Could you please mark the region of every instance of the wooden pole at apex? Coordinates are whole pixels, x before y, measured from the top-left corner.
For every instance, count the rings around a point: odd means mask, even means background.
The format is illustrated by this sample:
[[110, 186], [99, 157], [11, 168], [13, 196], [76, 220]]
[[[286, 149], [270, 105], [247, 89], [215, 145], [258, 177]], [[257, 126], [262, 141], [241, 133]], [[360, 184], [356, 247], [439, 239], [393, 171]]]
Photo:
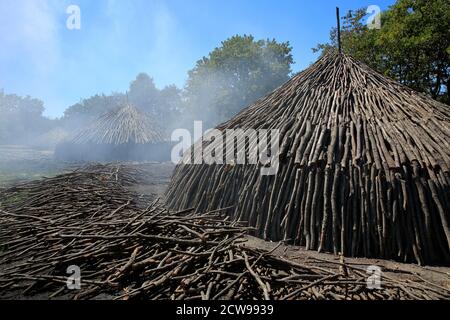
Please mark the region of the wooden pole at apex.
[[337, 25], [337, 37], [338, 47], [339, 53], [342, 53], [341, 45], [341, 41], [340, 24], [340, 16], [339, 7], [336, 7], [336, 11]]

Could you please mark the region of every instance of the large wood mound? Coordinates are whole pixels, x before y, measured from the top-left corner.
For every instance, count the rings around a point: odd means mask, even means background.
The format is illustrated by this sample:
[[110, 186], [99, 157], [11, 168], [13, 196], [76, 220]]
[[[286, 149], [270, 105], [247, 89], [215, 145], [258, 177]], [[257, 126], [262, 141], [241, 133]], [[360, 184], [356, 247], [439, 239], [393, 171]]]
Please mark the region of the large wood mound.
[[[450, 111], [448, 107], [410, 89], [378, 73], [347, 55], [330, 53], [267, 96], [261, 99], [218, 128], [222, 130], [231, 129], [277, 129], [281, 130], [279, 158], [282, 163], [276, 176], [262, 176], [257, 165], [178, 165], [167, 193], [167, 203], [171, 209], [178, 210], [194, 207], [199, 211], [230, 207], [228, 215], [256, 227], [256, 236], [273, 240], [288, 239], [307, 248], [322, 251], [340, 252], [347, 256], [359, 256], [394, 259], [422, 263], [450, 263], [450, 233], [449, 229], [450, 201], [449, 179], [450, 155]], [[256, 146], [252, 142], [238, 144], [237, 148], [251, 150]]]

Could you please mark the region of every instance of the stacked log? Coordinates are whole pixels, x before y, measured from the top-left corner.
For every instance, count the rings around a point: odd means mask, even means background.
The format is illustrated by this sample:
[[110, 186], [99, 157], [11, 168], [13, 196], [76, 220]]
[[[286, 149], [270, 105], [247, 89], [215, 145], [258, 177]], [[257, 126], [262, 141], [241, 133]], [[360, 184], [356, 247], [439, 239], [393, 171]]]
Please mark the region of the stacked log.
[[145, 113], [130, 105], [117, 108], [101, 116], [87, 127], [81, 130], [73, 137], [72, 142], [78, 144], [106, 144], [117, 145], [129, 143], [139, 144], [158, 143], [165, 141], [162, 129]]
[[103, 161], [149, 160], [160, 161], [167, 161], [170, 157], [170, 146], [167, 135], [161, 127], [147, 114], [130, 105], [126, 105], [112, 110], [101, 116], [90, 124], [74, 133], [74, 135], [57, 146], [55, 152], [55, 157], [64, 160]]
[[[176, 300], [243, 299], [334, 299], [382, 300], [387, 299], [450, 299], [450, 291], [434, 280], [430, 281], [410, 272], [403, 272], [402, 281], [388, 275], [398, 270], [383, 268], [382, 288], [372, 289], [367, 286], [366, 265], [340, 261], [323, 261], [319, 258], [292, 261], [276, 252], [279, 245], [268, 251], [246, 245], [246, 234], [250, 229], [225, 217], [220, 211], [197, 214], [192, 210], [169, 212], [155, 201], [150, 202], [127, 190], [126, 186], [137, 184], [142, 173], [127, 167], [111, 165], [105, 166], [98, 165], [48, 179], [29, 183], [0, 192], [0, 298], [99, 299], [172, 299]], [[75, 266], [80, 270], [80, 286], [76, 291], [66, 286], [72, 283], [69, 277]]]
[[[325, 56], [313, 65], [218, 128], [223, 132], [227, 129], [280, 129], [280, 149], [278, 156], [281, 162], [278, 172], [275, 176], [262, 176], [257, 165], [214, 164], [178, 165], [167, 193], [167, 205], [175, 210], [193, 207], [200, 211], [231, 207], [227, 212], [232, 218], [247, 222], [256, 229], [257, 236], [273, 240], [287, 240], [313, 250], [341, 253], [347, 256], [359, 256], [394, 259], [407, 262], [414, 261], [420, 264], [450, 263], [450, 176], [450, 111], [448, 107], [408, 88], [378, 73], [347, 55], [333, 53]], [[248, 155], [255, 145], [237, 146]]]

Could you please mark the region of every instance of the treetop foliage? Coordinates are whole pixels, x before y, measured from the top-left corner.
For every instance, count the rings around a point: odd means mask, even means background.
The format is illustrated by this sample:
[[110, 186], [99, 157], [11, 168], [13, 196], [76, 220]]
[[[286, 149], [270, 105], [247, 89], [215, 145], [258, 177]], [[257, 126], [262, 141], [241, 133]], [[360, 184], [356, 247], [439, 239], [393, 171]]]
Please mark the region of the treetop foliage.
[[44, 109], [44, 105], [42, 101], [29, 96], [21, 97], [15, 94], [5, 94], [3, 90], [0, 90], [0, 144], [11, 143], [21, 143], [31, 138], [37, 133], [42, 133], [48, 130], [51, 120], [47, 119], [42, 116]]
[[[289, 79], [292, 73], [291, 66], [293, 64], [292, 49], [289, 42], [279, 43], [274, 39], [270, 40], [256, 40], [250, 35], [236, 35], [220, 43], [220, 47], [214, 49], [207, 57], [203, 57], [189, 73], [184, 93], [188, 103], [187, 110], [196, 114], [208, 114], [208, 119], [202, 119], [214, 124], [229, 118], [254, 101], [268, 93]], [[203, 109], [202, 113], [198, 111]]]
[[[378, 71], [418, 91], [423, 92], [440, 101], [450, 104], [449, 88], [450, 84], [450, 0], [398, 0], [395, 4], [381, 14], [381, 29], [369, 29], [364, 21], [366, 14], [365, 9], [350, 11], [342, 18], [341, 42], [343, 52], [351, 55], [367, 64]], [[337, 33], [334, 27], [330, 34], [330, 42], [318, 45], [312, 50], [324, 53], [330, 50], [335, 50], [337, 43]]]

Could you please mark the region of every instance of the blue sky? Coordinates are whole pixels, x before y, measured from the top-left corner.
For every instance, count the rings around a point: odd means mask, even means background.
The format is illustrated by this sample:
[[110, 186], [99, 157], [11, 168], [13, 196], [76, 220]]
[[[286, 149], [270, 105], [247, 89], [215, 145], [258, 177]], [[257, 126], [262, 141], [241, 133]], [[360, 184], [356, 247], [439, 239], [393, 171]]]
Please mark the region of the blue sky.
[[[197, 60], [206, 55], [228, 37], [237, 34], [251, 34], [258, 38], [274, 38], [278, 41], [288, 41], [292, 44], [295, 63], [293, 71], [300, 71], [316, 60], [317, 56], [310, 50], [318, 43], [328, 40], [330, 28], [335, 25], [335, 7], [339, 6], [343, 15], [345, 11], [375, 4], [383, 10], [396, 1], [392, 0], [345, 0], [323, 1], [302, 0], [130, 0], [0, 0], [0, 86], [5, 92], [32, 96], [43, 100], [46, 108], [45, 115], [52, 117], [61, 116], [65, 108], [85, 98], [98, 93], [108, 94], [114, 91], [124, 91], [139, 72], [146, 72], [153, 77], [158, 88], [172, 83], [182, 88], [187, 76], [187, 71], [193, 68]], [[66, 10], [73, 3], [81, 8], [81, 30], [69, 30], [66, 26], [67, 15]]]

